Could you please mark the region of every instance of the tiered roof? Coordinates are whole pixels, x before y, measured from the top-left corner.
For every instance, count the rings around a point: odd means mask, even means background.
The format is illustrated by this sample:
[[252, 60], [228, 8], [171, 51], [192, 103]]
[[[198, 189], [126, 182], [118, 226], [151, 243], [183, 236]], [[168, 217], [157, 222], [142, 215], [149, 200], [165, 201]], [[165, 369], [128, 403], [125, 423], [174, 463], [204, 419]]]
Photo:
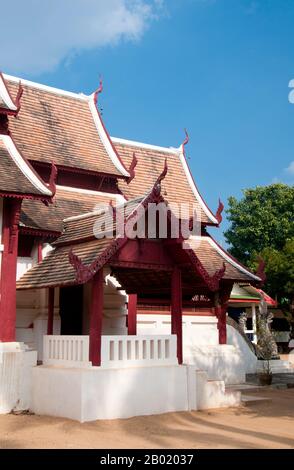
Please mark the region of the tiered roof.
[[[127, 199], [126, 206], [130, 215], [148, 196], [150, 187], [155, 188], [158, 175], [167, 160], [167, 175], [161, 185], [162, 198], [167, 204], [188, 203], [191, 210], [195, 205], [203, 225], [220, 225], [221, 204], [216, 215], [207, 207], [196, 186], [185, 158], [185, 145], [188, 139], [178, 148], [166, 148], [109, 137], [97, 108], [97, 92], [89, 96], [64, 91], [23, 80], [13, 77], [0, 75], [0, 112], [9, 116], [9, 130], [6, 135], [0, 135], [0, 172], [8, 177], [3, 187], [12, 194], [20, 193], [41, 198], [52, 196], [52, 191], [38, 176], [26, 159], [48, 165], [53, 160], [58, 168], [114, 178], [118, 181], [117, 195], [58, 186], [54, 204], [48, 208], [36, 205], [34, 201], [24, 202], [20, 224], [27, 229], [42, 230], [58, 234], [64, 231], [55, 244], [55, 248], [42, 263], [31, 270], [19, 281], [19, 288], [42, 287], [62, 284], [67, 285], [77, 283], [76, 272], [68, 256], [72, 249], [85, 270], [114, 243], [112, 239], [102, 238], [96, 239], [93, 234], [93, 222], [97, 216], [97, 212], [89, 214], [97, 204], [108, 204], [111, 200], [113, 205]], [[197, 246], [186, 249], [192, 274], [195, 267], [209, 285], [212, 279], [259, 282], [260, 278], [251, 273], [228, 254], [209, 236], [199, 238]], [[6, 130], [4, 121], [1, 127]], [[22, 94], [21, 107], [19, 100]]]
[[[17, 114], [19, 107], [19, 103], [13, 100], [12, 96], [11, 96], [4, 78], [1, 72], [0, 73], [0, 113], [9, 114]], [[18, 86], [18, 91], [16, 95], [18, 99], [19, 100], [21, 92], [21, 88], [19, 87]]]
[[124, 181], [119, 182], [119, 186], [124, 195], [129, 199], [137, 197], [144, 192], [146, 192], [155, 181], [163, 166], [165, 159], [167, 159], [168, 173], [162, 184], [163, 189], [162, 193], [168, 202], [180, 204], [185, 203], [189, 203], [191, 212], [194, 205], [197, 209], [197, 214], [200, 214], [202, 223], [212, 225], [218, 225], [219, 221], [206, 205], [195, 184], [186, 160], [184, 146], [183, 144], [178, 148], [168, 148], [155, 146], [117, 138], [112, 138], [115, 146], [119, 154], [127, 167], [131, 164], [134, 152], [137, 159], [137, 164], [135, 170], [135, 178], [128, 184]]
[[[95, 93], [89, 96], [64, 91], [42, 85], [25, 80], [21, 80], [23, 91], [18, 119], [10, 118], [10, 130], [20, 150], [32, 160], [49, 163], [53, 160], [57, 166], [77, 169], [120, 177], [128, 177], [129, 175], [114, 147], [103, 124], [101, 117], [96, 107]], [[8, 91], [13, 98], [17, 95], [20, 78], [4, 75]]]
[[10, 136], [0, 134], [0, 195], [3, 196], [15, 197], [29, 199], [40, 199], [46, 201], [50, 199], [53, 195], [52, 191], [41, 179], [29, 163], [16, 147], [14, 142]]
[[101, 204], [106, 205], [111, 201], [115, 204], [123, 201], [123, 197], [117, 194], [103, 193], [96, 191], [91, 191], [72, 188], [67, 187], [57, 186], [53, 203], [49, 207], [41, 206], [32, 201], [25, 201], [22, 206], [22, 211], [20, 220], [23, 226], [37, 230], [55, 232], [57, 236], [63, 231], [64, 225], [63, 220], [69, 217], [76, 216], [87, 213], [92, 212], [96, 206]]
[[[66, 220], [64, 233], [54, 244], [55, 248], [44, 260], [41, 264], [37, 265], [30, 270], [19, 280], [17, 285], [18, 289], [25, 289], [79, 284], [89, 281], [96, 271], [108, 263], [111, 265], [112, 257], [127, 243], [127, 239], [115, 237], [116, 233], [116, 219], [109, 216], [105, 217], [105, 211], [102, 211]], [[262, 280], [240, 265], [217, 245], [209, 236], [189, 241], [190, 249], [175, 246], [174, 254], [180, 250], [186, 265], [185, 272], [188, 281], [196, 286], [197, 282], [196, 277], [200, 274], [208, 287], [215, 285], [221, 280], [240, 280], [258, 282]], [[140, 206], [146, 210], [155, 193], [155, 185], [152, 190], [144, 196], [131, 200], [124, 204], [125, 214], [125, 223], [137, 214]], [[94, 235], [93, 229], [101, 217], [105, 222], [102, 232]], [[107, 238], [108, 233], [112, 231], [112, 236]]]

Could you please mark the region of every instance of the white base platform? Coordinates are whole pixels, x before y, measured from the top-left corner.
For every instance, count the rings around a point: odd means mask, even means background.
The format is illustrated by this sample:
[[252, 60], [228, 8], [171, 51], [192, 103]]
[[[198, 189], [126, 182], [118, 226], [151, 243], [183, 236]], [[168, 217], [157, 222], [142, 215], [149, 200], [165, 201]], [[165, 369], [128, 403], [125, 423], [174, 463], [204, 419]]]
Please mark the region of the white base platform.
[[32, 369], [37, 363], [37, 351], [30, 350], [23, 343], [15, 342], [9, 343], [0, 343], [0, 414], [8, 413], [14, 410], [19, 411], [30, 409], [31, 404], [32, 370]]
[[197, 371], [195, 366], [177, 366], [134, 367], [118, 369], [86, 368], [69, 368], [49, 366], [40, 366], [33, 368], [33, 393], [31, 410], [37, 414], [68, 418], [84, 422], [102, 419], [115, 419], [172, 412], [232, 406], [238, 406], [240, 402], [240, 392], [226, 392], [224, 381], [208, 381], [205, 373]]
[[105, 369], [97, 368], [83, 369], [48, 366], [38, 366], [33, 369], [33, 390], [32, 411], [38, 414], [70, 418], [81, 422], [105, 419], [127, 418], [140, 415], [149, 415], [175, 411], [188, 410], [186, 366], [137, 367], [118, 369]]

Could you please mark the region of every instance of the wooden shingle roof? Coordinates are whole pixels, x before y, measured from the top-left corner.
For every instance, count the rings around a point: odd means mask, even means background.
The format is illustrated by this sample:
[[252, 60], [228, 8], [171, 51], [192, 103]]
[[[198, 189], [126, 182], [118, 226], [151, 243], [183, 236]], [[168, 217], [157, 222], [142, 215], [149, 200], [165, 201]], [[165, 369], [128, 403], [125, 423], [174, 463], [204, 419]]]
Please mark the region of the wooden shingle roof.
[[2, 196], [6, 196], [26, 198], [32, 198], [48, 200], [53, 196], [52, 192], [35, 171], [29, 163], [20, 153], [9, 135], [0, 135], [0, 193]]
[[56, 193], [52, 204], [47, 207], [37, 204], [33, 201], [24, 201], [22, 208], [20, 220], [23, 226], [30, 228], [58, 232], [62, 232], [64, 227], [63, 220], [69, 217], [76, 216], [87, 213], [92, 212], [96, 206], [102, 204], [107, 205], [111, 199], [114, 203], [119, 195], [105, 193], [101, 193], [93, 191], [86, 191], [70, 188], [57, 186]]
[[130, 199], [137, 197], [153, 185], [164, 164], [165, 159], [167, 159], [168, 171], [165, 179], [162, 184], [162, 194], [169, 203], [189, 203], [190, 209], [190, 216], [193, 216], [193, 206], [195, 206], [203, 224], [219, 225], [215, 216], [206, 205], [199, 192], [194, 182], [185, 158], [183, 146], [177, 149], [171, 148], [163, 148], [141, 143], [129, 141], [112, 137], [113, 142], [119, 154], [127, 167], [130, 168], [134, 152], [137, 159], [134, 179], [128, 184], [124, 181], [119, 181], [119, 186], [124, 195]]
[[[9, 128], [18, 146], [29, 159], [42, 162], [49, 163], [53, 160], [57, 166], [80, 169], [103, 174], [113, 175], [117, 177], [129, 177], [128, 172], [122, 163], [113, 146], [105, 129], [100, 115], [95, 104], [95, 95], [86, 96], [86, 95], [67, 92], [27, 81], [22, 79], [23, 94], [21, 100], [21, 106], [17, 119], [10, 118]], [[12, 97], [16, 96], [20, 79], [4, 75], [6, 84]]]

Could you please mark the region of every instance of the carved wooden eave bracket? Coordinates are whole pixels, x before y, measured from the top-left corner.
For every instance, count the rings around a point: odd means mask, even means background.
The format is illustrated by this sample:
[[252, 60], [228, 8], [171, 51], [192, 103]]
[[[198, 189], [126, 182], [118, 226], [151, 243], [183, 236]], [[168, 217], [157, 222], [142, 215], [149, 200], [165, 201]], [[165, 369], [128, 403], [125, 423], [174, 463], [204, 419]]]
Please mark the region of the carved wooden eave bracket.
[[200, 276], [209, 289], [210, 291], [215, 292], [219, 290], [219, 286], [220, 282], [224, 275], [226, 270], [226, 266], [224, 262], [223, 265], [220, 269], [215, 272], [213, 276], [210, 276], [201, 262], [195, 253], [193, 249], [186, 249], [186, 251], [193, 265]]
[[11, 202], [13, 209], [13, 215], [9, 229], [9, 243], [8, 252], [11, 253], [14, 251], [15, 246], [17, 239], [18, 229], [21, 210], [21, 199], [15, 199]]
[[215, 217], [217, 219], [218, 223], [218, 225], [220, 225], [223, 219], [222, 214], [222, 213], [224, 209], [224, 205], [220, 199], [219, 198], [219, 203], [217, 211]]

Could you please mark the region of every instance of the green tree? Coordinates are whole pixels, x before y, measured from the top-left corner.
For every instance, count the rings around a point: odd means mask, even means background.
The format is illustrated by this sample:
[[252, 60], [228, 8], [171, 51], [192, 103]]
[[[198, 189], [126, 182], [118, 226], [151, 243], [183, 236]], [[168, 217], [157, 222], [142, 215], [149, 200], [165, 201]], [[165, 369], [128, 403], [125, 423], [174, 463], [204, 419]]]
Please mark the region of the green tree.
[[224, 233], [226, 240], [230, 246], [229, 250], [231, 254], [245, 264], [250, 265], [254, 256], [265, 248], [273, 248], [281, 251], [285, 245], [286, 241], [294, 238], [294, 187], [283, 184], [273, 184], [265, 187], [259, 186], [253, 189], [247, 189], [243, 191], [244, 197], [239, 201], [234, 197], [230, 197], [228, 201], [229, 207], [227, 211], [228, 219], [231, 224], [230, 228]]
[[259, 258], [264, 259], [266, 266], [265, 270], [267, 278], [265, 288], [269, 294], [278, 300], [279, 304], [292, 327], [292, 335], [294, 331], [294, 187], [283, 184], [273, 184], [269, 186], [243, 190], [244, 197], [239, 201], [233, 197], [229, 197], [228, 219], [231, 225], [224, 235], [230, 246], [229, 249], [230, 253], [252, 269], [256, 269]]

